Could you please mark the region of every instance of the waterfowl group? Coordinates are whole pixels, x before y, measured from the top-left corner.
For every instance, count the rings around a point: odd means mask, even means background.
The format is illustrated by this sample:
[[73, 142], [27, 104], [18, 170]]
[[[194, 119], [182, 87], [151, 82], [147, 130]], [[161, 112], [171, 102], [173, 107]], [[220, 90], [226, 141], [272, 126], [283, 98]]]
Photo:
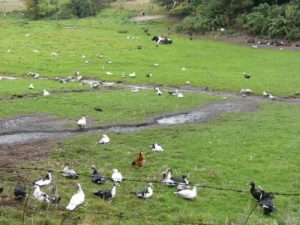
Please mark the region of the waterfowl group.
[[275, 211], [276, 209], [276, 208], [272, 200], [273, 198], [273, 193], [269, 192], [265, 192], [263, 188], [259, 187], [256, 190], [255, 186], [255, 182], [251, 181], [247, 184], [251, 186], [250, 191], [250, 192], [252, 196], [258, 203], [262, 210], [264, 214], [269, 214]]

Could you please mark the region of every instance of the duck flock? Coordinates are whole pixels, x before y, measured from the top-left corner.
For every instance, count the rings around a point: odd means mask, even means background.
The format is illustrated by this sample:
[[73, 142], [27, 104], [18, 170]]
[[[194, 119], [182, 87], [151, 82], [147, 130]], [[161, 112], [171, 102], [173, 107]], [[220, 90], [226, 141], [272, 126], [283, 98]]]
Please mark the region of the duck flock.
[[[168, 168], [162, 175], [162, 179], [154, 182], [168, 187], [175, 188], [173, 194], [184, 199], [192, 200], [197, 197], [197, 191], [201, 184], [192, 184], [188, 179], [189, 175], [184, 175], [181, 177], [174, 176], [172, 169]], [[110, 201], [116, 197], [118, 187], [126, 180], [119, 170], [115, 168], [112, 171], [110, 178], [103, 176], [103, 174], [97, 170], [96, 165], [90, 166], [91, 172], [90, 176], [92, 184], [103, 185], [108, 181], [112, 181], [113, 185], [111, 189], [101, 189], [92, 193], [93, 195], [106, 201]], [[61, 198], [58, 194], [57, 187], [53, 182], [52, 174], [54, 170], [48, 170], [47, 174], [43, 177], [35, 180], [32, 183], [34, 189], [33, 196], [36, 201], [45, 202], [56, 205], [60, 203]], [[247, 184], [251, 186], [250, 191], [251, 194], [261, 208], [264, 214], [269, 214], [275, 211], [276, 208], [273, 202], [273, 194], [270, 192], [266, 192], [262, 187], [255, 188], [255, 183], [251, 181]], [[85, 194], [80, 183], [77, 184], [78, 191], [72, 195], [65, 209], [69, 211], [73, 211], [81, 205], [85, 203]], [[144, 189], [135, 191], [129, 193], [137, 198], [142, 199], [150, 199], [154, 194], [154, 187], [153, 183], [148, 183]], [[80, 174], [73, 169], [70, 169], [67, 162], [61, 172], [62, 177], [69, 179], [79, 179]], [[16, 184], [14, 191], [15, 200], [22, 200], [29, 196], [25, 187], [20, 184]], [[132, 163], [132, 167], [141, 168], [145, 163], [145, 158], [142, 151]], [[150, 147], [153, 152], [163, 152], [164, 150], [163, 146], [157, 143], [153, 143]], [[108, 144], [110, 140], [108, 136], [105, 133], [98, 144]], [[52, 183], [51, 195], [48, 194], [40, 189], [43, 187], [48, 186]], [[3, 191], [3, 187], [0, 187], [0, 195]]]

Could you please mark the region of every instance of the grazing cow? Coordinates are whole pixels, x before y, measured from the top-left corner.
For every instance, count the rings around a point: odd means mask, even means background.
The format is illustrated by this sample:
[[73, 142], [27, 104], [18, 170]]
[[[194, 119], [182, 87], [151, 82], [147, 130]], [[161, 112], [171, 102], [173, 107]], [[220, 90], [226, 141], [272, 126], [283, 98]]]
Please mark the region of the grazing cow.
[[170, 39], [166, 37], [160, 36], [153, 36], [152, 41], [156, 41], [156, 44], [160, 44], [158, 43], [169, 45], [167, 44], [172, 44], [173, 41]]

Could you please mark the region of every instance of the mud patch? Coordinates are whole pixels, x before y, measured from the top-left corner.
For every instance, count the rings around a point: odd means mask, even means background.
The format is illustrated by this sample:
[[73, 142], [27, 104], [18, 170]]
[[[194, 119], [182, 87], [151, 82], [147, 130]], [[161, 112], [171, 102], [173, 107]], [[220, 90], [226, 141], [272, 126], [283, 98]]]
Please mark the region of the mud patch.
[[250, 112], [255, 111], [258, 109], [255, 101], [247, 101], [237, 100], [235, 101], [229, 101], [214, 103], [206, 105], [200, 109], [192, 110], [188, 112], [175, 115], [167, 115], [164, 117], [156, 120], [158, 124], [165, 125], [172, 125], [188, 123], [198, 123], [205, 122], [209, 120], [213, 119], [220, 115], [225, 113], [242, 112]]
[[0, 145], [0, 155], [1, 153], [0, 164], [2, 166], [8, 166], [17, 165], [24, 160], [37, 161], [41, 161], [39, 160], [45, 159], [49, 151], [50, 150], [55, 148], [58, 140], [57, 139], [54, 141], [50, 139], [46, 139], [48, 140], [37, 140], [34, 142], [31, 141], [27, 143], [9, 144], [4, 145]]

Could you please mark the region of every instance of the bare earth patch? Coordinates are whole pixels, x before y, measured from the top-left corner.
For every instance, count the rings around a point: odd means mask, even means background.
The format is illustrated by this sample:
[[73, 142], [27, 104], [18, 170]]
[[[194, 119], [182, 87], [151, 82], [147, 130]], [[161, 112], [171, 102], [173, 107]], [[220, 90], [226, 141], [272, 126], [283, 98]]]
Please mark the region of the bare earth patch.
[[146, 15], [142, 16], [136, 16], [131, 18], [130, 20], [136, 22], [146, 21], [150, 20], [163, 19], [167, 17], [166, 15]]

